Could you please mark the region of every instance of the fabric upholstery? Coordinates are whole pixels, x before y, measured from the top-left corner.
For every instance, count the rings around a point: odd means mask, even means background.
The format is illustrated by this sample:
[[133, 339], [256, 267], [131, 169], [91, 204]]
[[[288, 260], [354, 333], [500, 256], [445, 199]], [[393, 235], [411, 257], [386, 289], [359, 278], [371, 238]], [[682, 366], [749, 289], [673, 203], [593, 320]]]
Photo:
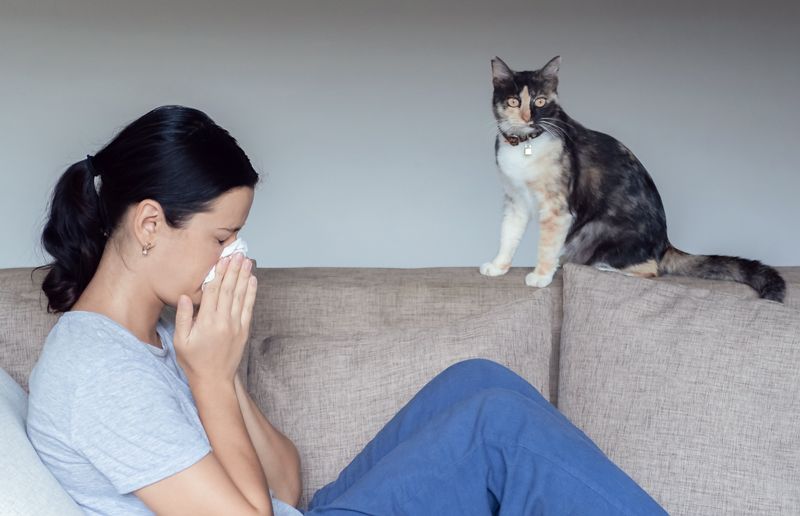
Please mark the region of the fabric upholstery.
[[598, 444], [601, 449], [673, 515], [720, 514], [800, 514], [800, 326], [800, 311], [771, 301], [742, 298], [719, 292], [625, 276], [570, 264], [565, 268], [559, 409]]

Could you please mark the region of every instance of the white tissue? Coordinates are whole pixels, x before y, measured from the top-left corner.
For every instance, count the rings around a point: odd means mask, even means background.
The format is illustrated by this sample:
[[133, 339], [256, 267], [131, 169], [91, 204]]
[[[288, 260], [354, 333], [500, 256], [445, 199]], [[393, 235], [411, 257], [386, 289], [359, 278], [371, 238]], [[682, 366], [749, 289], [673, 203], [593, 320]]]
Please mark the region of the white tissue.
[[[236, 252], [241, 251], [246, 258], [248, 249], [247, 244], [242, 238], [237, 238], [236, 240], [224, 248], [220, 256], [220, 259], [230, 255]], [[205, 279], [200, 289], [204, 289], [206, 284], [214, 279], [215, 275], [216, 263], [211, 269]]]

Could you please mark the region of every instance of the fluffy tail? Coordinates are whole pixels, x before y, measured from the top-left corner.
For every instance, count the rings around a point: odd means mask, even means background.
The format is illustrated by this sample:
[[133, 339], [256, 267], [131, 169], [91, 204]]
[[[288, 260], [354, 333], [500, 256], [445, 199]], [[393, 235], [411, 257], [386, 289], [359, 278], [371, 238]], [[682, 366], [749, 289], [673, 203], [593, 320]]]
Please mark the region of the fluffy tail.
[[668, 274], [718, 280], [731, 280], [749, 285], [757, 292], [760, 298], [783, 302], [786, 288], [785, 281], [775, 269], [758, 261], [738, 257], [715, 255], [692, 255], [682, 251], [670, 245], [658, 263], [659, 276]]

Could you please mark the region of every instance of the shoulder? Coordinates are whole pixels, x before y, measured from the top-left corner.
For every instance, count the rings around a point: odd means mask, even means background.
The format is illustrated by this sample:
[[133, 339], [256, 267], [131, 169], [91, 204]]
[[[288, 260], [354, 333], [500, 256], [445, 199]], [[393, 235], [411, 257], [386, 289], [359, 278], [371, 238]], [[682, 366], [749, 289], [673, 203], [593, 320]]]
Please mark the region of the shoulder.
[[127, 426], [132, 431], [136, 431], [143, 426], [155, 423], [167, 413], [180, 413], [182, 410], [180, 401], [171, 384], [153, 362], [132, 360], [127, 358], [114, 362], [104, 363], [102, 367], [94, 367], [91, 374], [84, 377], [80, 382], [76, 383], [68, 400], [69, 425], [73, 438], [98, 430], [100, 426], [109, 429]]
[[113, 361], [121, 358], [132, 357], [137, 354], [136, 339], [130, 332], [105, 315], [93, 312], [65, 312], [59, 319], [48, 336], [48, 345], [56, 350], [80, 357], [93, 356], [95, 363], [107, 359]]
[[39, 357], [30, 374], [30, 385], [32, 395], [38, 387], [45, 387], [53, 384], [58, 385], [60, 392], [69, 391], [84, 378], [92, 374], [94, 369], [103, 367], [106, 362], [110, 362], [121, 355], [127, 355], [120, 343], [121, 337], [100, 324], [94, 319], [67, 312], [60, 316], [47, 335]]
[[577, 150], [580, 154], [590, 156], [595, 159], [618, 159], [631, 158], [636, 159], [632, 151], [623, 143], [612, 135], [591, 129], [586, 129], [582, 134]]
[[138, 370], [143, 368], [137, 366], [148, 358], [133, 335], [113, 321], [100, 314], [87, 312], [65, 312], [57, 321], [48, 334], [39, 357], [30, 375], [29, 381], [31, 394], [41, 391], [51, 394], [57, 391], [61, 396], [74, 392], [78, 385], [95, 383], [101, 378], [106, 378], [115, 371], [128, 368]]

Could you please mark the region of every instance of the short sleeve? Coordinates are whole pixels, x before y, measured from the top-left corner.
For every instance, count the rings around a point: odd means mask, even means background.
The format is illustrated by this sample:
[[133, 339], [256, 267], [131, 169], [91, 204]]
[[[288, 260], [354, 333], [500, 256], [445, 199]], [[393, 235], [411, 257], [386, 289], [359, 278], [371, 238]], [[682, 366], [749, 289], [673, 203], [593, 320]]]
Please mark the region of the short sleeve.
[[95, 374], [76, 388], [72, 401], [70, 415], [70, 434], [73, 444], [110, 482], [119, 494], [125, 494], [170, 476], [194, 464], [212, 450], [201, 426], [191, 420], [182, 407], [179, 395], [159, 373], [142, 365], [123, 361]]

